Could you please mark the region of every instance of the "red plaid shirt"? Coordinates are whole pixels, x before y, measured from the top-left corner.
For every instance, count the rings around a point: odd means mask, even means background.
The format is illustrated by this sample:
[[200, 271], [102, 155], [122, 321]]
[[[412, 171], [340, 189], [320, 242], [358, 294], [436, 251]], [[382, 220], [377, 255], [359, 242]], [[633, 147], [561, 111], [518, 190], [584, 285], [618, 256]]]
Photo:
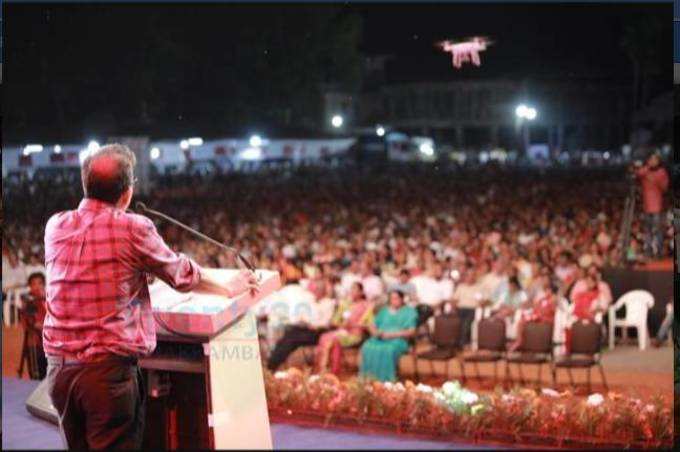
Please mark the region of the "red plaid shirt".
[[139, 357], [151, 353], [156, 347], [156, 334], [146, 276], [150, 272], [180, 292], [191, 291], [199, 282], [200, 268], [194, 261], [169, 249], [150, 220], [144, 216], [128, 213], [107, 203], [92, 199], [83, 199], [77, 210], [61, 212], [51, 217], [46, 226], [45, 241], [47, 313], [43, 331], [45, 353], [85, 360], [104, 354], [113, 354]]

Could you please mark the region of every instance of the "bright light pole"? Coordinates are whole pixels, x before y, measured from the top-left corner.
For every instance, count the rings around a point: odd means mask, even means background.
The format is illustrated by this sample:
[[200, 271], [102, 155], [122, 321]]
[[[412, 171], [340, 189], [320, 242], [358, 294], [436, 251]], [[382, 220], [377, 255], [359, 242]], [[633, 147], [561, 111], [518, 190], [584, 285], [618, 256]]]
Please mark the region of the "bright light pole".
[[526, 153], [528, 149], [530, 143], [529, 128], [525, 121], [531, 121], [535, 120], [537, 116], [537, 112], [536, 108], [522, 104], [521, 104], [515, 108], [515, 114], [517, 118], [517, 128], [522, 127], [523, 141], [524, 152]]
[[335, 129], [342, 127], [342, 126], [344, 122], [344, 118], [340, 115], [336, 114], [331, 119], [331, 124]]

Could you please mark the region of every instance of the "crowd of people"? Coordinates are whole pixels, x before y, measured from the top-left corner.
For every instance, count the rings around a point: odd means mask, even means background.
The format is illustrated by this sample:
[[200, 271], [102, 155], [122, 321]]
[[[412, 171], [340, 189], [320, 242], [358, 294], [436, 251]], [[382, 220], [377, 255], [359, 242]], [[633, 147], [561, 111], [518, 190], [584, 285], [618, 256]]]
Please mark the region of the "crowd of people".
[[[259, 305], [259, 315], [267, 317], [266, 340], [271, 350], [268, 366], [276, 370], [297, 347], [316, 345], [314, 359], [317, 370], [339, 371], [343, 348], [361, 346], [361, 373], [385, 380], [395, 379], [397, 358], [408, 349], [407, 341], [431, 314], [455, 312], [462, 318], [461, 348], [469, 344], [475, 308], [488, 306], [496, 318], [515, 319], [517, 332], [529, 321], [550, 321], [561, 297], [574, 304], [576, 316], [591, 319], [611, 303], [611, 292], [602, 277], [601, 268], [645, 261], [645, 219], [641, 213], [633, 219], [628, 250], [621, 250], [619, 237], [624, 202], [629, 184], [624, 172], [605, 169], [575, 172], [503, 169], [492, 166], [463, 171], [451, 171], [429, 166], [400, 165], [376, 168], [301, 169], [207, 178], [166, 179], [141, 198], [151, 207], [171, 215], [210, 236], [236, 247], [258, 267], [279, 270], [285, 287]], [[25, 184], [12, 187], [5, 197], [5, 232], [3, 238], [3, 291], [21, 283], [42, 264], [44, 223], [51, 213], [75, 207], [82, 195], [73, 184]], [[161, 234], [174, 249], [188, 255], [205, 267], [235, 267], [235, 258], [171, 225], [157, 222]], [[672, 256], [672, 220], [663, 210], [658, 217], [663, 232], [654, 251], [661, 256]], [[511, 349], [522, 347], [520, 333]]]

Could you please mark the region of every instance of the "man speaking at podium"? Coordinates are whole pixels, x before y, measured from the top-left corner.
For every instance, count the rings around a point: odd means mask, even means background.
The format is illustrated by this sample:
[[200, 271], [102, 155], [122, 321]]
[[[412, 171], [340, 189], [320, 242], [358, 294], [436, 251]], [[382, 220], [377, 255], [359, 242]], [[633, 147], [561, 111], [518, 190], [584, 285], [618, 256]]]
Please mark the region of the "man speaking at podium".
[[190, 258], [172, 251], [160, 236], [152, 222], [146, 217], [126, 212], [133, 194], [135, 157], [128, 147], [114, 144], [105, 146], [84, 161], [81, 171], [84, 196], [77, 209], [58, 213], [49, 219], [45, 232], [45, 252], [47, 279], [47, 314], [44, 323], [44, 346], [48, 361], [48, 392], [59, 414], [62, 437], [69, 449], [140, 449], [143, 440], [146, 392], [136, 359], [149, 354], [156, 348], [156, 335], [146, 275], [154, 275], [176, 290], [213, 294], [231, 298], [249, 290], [257, 290], [255, 275], [249, 271], [242, 271], [225, 286], [211, 278]]

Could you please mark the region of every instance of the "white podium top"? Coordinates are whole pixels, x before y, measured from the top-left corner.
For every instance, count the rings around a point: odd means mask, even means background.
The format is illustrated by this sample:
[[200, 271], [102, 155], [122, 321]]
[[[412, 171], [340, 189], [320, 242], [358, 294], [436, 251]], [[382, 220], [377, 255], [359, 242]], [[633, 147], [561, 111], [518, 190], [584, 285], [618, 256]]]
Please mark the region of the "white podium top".
[[[192, 292], [184, 293], [177, 292], [159, 279], [149, 286], [150, 296], [155, 317], [162, 322], [160, 326], [170, 332], [196, 336], [213, 336], [235, 321], [251, 307], [275, 291], [280, 287], [280, 280], [278, 272], [274, 271], [257, 269], [256, 273], [260, 282], [260, 291], [256, 296], [252, 296], [248, 293], [229, 299], [214, 295], [197, 294]], [[235, 269], [202, 269], [212, 275], [219, 281], [228, 282], [239, 270]]]

